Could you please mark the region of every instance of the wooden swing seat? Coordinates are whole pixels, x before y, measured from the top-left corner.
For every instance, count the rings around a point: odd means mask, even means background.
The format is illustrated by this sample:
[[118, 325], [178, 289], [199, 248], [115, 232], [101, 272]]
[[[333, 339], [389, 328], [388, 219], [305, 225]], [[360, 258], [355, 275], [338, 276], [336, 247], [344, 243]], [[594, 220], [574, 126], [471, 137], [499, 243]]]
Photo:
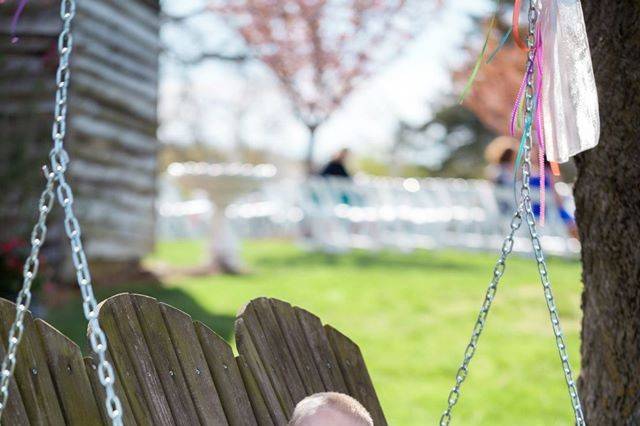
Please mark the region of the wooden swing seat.
[[[100, 305], [99, 320], [109, 342], [109, 358], [117, 374], [116, 391], [123, 405], [124, 425], [286, 425], [297, 402], [316, 392], [335, 391], [351, 394], [370, 411], [376, 426], [387, 424], [360, 350], [351, 340], [307, 311], [276, 299], [260, 298], [251, 301], [237, 315], [235, 329], [238, 357], [234, 355], [228, 343], [202, 323], [193, 321], [186, 313], [147, 296], [124, 293], [109, 298]], [[10, 385], [10, 396], [2, 421], [2, 425], [110, 425], [104, 406], [104, 392], [98, 380], [94, 359], [83, 356], [77, 345], [46, 322], [27, 314], [14, 377]], [[7, 333], [15, 314], [15, 304], [0, 298], [0, 332], [3, 342], [0, 356], [4, 356]]]

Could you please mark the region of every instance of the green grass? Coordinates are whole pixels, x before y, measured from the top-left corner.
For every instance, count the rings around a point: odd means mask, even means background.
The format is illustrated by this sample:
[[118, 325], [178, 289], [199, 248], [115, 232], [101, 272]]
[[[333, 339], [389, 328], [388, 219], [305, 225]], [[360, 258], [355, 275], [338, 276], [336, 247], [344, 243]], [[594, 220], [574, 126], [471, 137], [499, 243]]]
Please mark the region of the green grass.
[[[387, 416], [392, 425], [421, 425], [437, 423], [473, 326], [495, 259], [494, 255], [460, 252], [419, 252], [407, 255], [388, 253], [355, 253], [338, 256], [307, 253], [288, 243], [262, 242], [249, 244], [244, 252], [253, 271], [251, 275], [167, 279], [161, 287], [151, 288], [129, 284], [125, 290], [148, 294], [188, 312], [196, 319], [204, 321], [231, 342], [234, 316], [240, 306], [252, 298], [263, 295], [280, 298], [308, 309], [349, 336], [360, 345]], [[532, 259], [514, 257], [509, 262], [484, 334], [454, 415], [454, 423], [460, 425], [566, 425], [572, 422], [569, 402], [541, 288]], [[549, 267], [574, 367], [578, 367], [580, 307], [580, 264], [551, 258]], [[198, 263], [202, 246], [193, 242], [162, 243], [149, 261], [182, 266]], [[77, 341], [83, 340], [84, 326], [78, 304], [50, 313], [49, 321]], [[124, 289], [103, 290], [101, 296]]]

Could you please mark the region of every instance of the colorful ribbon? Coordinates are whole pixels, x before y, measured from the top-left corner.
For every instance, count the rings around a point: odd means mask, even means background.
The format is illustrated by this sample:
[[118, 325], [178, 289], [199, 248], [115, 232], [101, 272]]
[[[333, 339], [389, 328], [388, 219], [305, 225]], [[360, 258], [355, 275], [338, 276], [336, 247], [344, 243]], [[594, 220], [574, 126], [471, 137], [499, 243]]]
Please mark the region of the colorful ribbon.
[[[538, 147], [538, 157], [540, 192], [540, 225], [544, 226], [546, 213], [546, 182], [545, 149], [542, 103], [543, 81], [543, 44], [541, 27], [536, 27], [536, 43], [532, 48], [534, 58], [525, 71], [512, 111], [509, 128], [511, 136], [516, 137], [516, 128], [520, 125], [519, 113], [523, 103], [527, 82], [535, 73], [533, 108], [532, 116], [525, 116], [523, 130], [515, 166], [514, 182], [517, 178], [517, 173], [521, 164], [527, 137], [531, 131], [535, 130]], [[520, 1], [516, 0], [514, 8], [514, 25], [518, 20]], [[514, 40], [516, 40], [517, 26], [513, 27]], [[555, 173], [557, 168], [552, 165], [552, 169]]]
[[15, 12], [11, 21], [10, 31], [11, 35], [11, 43], [17, 43], [19, 39], [16, 35], [18, 23], [21, 16], [29, 0], [20, 0], [17, 7]]
[[540, 225], [544, 226], [545, 222], [546, 202], [546, 178], [545, 155], [545, 146], [543, 126], [542, 103], [543, 63], [543, 44], [541, 27], [538, 25], [536, 32], [536, 54], [534, 60], [536, 68], [536, 79], [535, 83], [536, 99], [536, 108], [535, 112], [536, 120], [536, 124], [535, 128], [539, 147], [538, 153], [540, 180]]
[[464, 88], [458, 100], [459, 105], [460, 103], [461, 105], [468, 94], [475, 80], [483, 62], [484, 57], [487, 49], [489, 40], [493, 31], [497, 17], [497, 12], [493, 16], [490, 22], [489, 28], [485, 39], [483, 47], [478, 56], [472, 72], [469, 78], [466, 83]]
[[526, 43], [521, 39], [519, 31], [519, 26], [521, 4], [521, 0], [515, 0], [514, 5], [512, 21], [512, 27], [513, 37], [516, 44], [519, 48], [527, 52], [529, 49]]

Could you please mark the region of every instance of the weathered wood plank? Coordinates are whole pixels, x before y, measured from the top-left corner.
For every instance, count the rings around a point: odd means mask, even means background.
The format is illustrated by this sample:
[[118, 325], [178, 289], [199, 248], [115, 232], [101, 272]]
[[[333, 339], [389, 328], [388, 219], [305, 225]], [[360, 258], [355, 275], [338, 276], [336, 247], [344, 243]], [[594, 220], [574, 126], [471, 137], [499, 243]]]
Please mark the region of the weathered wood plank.
[[230, 346], [219, 336], [205, 325], [195, 321], [194, 326], [210, 372], [215, 383], [228, 423], [232, 426], [249, 426], [258, 424], [252, 410], [250, 401], [243, 380], [235, 360]]
[[282, 424], [286, 424], [292, 413], [290, 408], [293, 403], [284, 383], [275, 369], [273, 363], [278, 361], [269, 353], [266, 357], [262, 358], [253, 342], [251, 335], [243, 317], [239, 317], [235, 323], [235, 328], [236, 342], [239, 352], [243, 357], [250, 368], [251, 372], [257, 383], [274, 423], [278, 425]]
[[99, 410], [87, 374], [80, 349], [76, 344], [44, 321], [37, 319], [35, 322], [44, 345], [50, 372], [53, 378], [57, 391], [58, 398], [62, 406], [66, 424], [82, 426], [94, 425], [98, 426], [102, 424]]
[[191, 317], [177, 309], [161, 303], [160, 308], [170, 336], [188, 385], [190, 394], [202, 425], [228, 425], [219, 394], [201, 348]]
[[[7, 405], [3, 413], [1, 424], [4, 426], [22, 425], [27, 426], [30, 424], [29, 419], [19, 391], [15, 378], [9, 382], [9, 397], [7, 401]], [[6, 354], [4, 338], [0, 345], [0, 359], [3, 359]]]
[[175, 425], [173, 417], [160, 380], [147, 346], [135, 312], [128, 295], [122, 294], [109, 298], [100, 305], [100, 322], [107, 336], [115, 366], [119, 373], [137, 423], [144, 425]]
[[[157, 126], [157, 121], [140, 118], [127, 113], [127, 112], [103, 102], [99, 98], [79, 97], [69, 107], [69, 114], [73, 116], [78, 115], [84, 115], [104, 122], [111, 123], [119, 127], [132, 130], [149, 137], [156, 138]], [[138, 150], [126, 145], [119, 144], [118, 152], [123, 151], [130, 154], [135, 158], [149, 158], [148, 154], [153, 151], [146, 147], [142, 150]], [[90, 141], [95, 141], [100, 139], [93, 138], [89, 138]], [[109, 147], [114, 146], [109, 143]]]
[[86, 73], [115, 88], [123, 89], [129, 92], [131, 96], [145, 100], [149, 102], [157, 102], [158, 95], [156, 82], [150, 81], [141, 81], [139, 77], [126, 73], [119, 67], [114, 69], [108, 64], [104, 64], [100, 61], [80, 55], [74, 58], [73, 66], [75, 71], [81, 73]]
[[[189, 394], [189, 389], [174, 347], [157, 301], [150, 297], [139, 295], [122, 296], [128, 298], [136, 312], [144, 337], [156, 370], [175, 421], [179, 425], [185, 425], [198, 424], [198, 417], [195, 407]], [[116, 303], [129, 304], [123, 300], [117, 300]]]
[[[26, 14], [22, 16], [16, 29], [16, 36], [56, 36], [60, 31], [62, 27], [62, 23], [58, 16], [52, 16], [50, 12], [35, 14]], [[12, 17], [8, 16], [0, 16], [0, 28], [9, 30], [11, 27]]]
[[304, 385], [305, 389], [307, 395], [319, 392], [327, 391], [315, 364], [303, 331], [293, 308], [290, 304], [276, 299], [269, 300], [278, 323], [283, 334], [290, 353]]
[[318, 372], [324, 384], [327, 391], [334, 391], [344, 393], [348, 393], [347, 387], [339, 367], [338, 362], [329, 342], [321, 321], [318, 317], [303, 309], [296, 307], [294, 309], [303, 330]]
[[81, 177], [86, 181], [99, 182], [104, 182], [106, 181], [125, 186], [141, 193], [147, 193], [155, 190], [155, 183], [154, 176], [146, 173], [142, 173], [131, 170], [127, 170], [120, 168], [102, 166], [96, 163], [92, 163], [88, 161], [78, 159], [74, 163], [74, 173]]
[[[123, 260], [139, 258], [146, 252], [150, 250], [152, 245], [152, 241], [138, 239], [132, 240], [125, 237], [107, 239], [102, 232], [97, 240], [89, 240], [86, 245], [86, 251], [91, 253], [91, 255], [102, 259], [119, 260]], [[125, 249], [121, 248], [128, 243], [133, 246]]]
[[244, 313], [248, 317], [255, 315], [255, 319], [259, 322], [265, 335], [266, 349], [272, 353], [277, 360], [276, 368], [279, 368], [281, 375], [285, 382], [293, 401], [290, 409], [292, 412], [296, 404], [307, 396], [304, 385], [288, 347], [285, 339], [279, 326], [268, 298], [257, 298], [250, 302], [249, 307]]
[[[106, 395], [104, 388], [100, 382], [97, 371], [97, 363], [90, 357], [84, 357], [85, 367], [102, 420], [105, 425], [110, 424], [110, 420], [108, 416], [105, 403]], [[124, 425], [131, 426], [137, 425], [136, 421], [125, 391], [122, 385], [122, 380], [118, 375], [118, 371], [116, 370], [115, 392], [119, 399], [123, 410], [122, 417]], [[114, 364], [110, 355], [107, 358], [113, 366]]]
[[[64, 419], [60, 405], [56, 396], [56, 391], [49, 370], [46, 356], [32, 316], [28, 311], [24, 317], [24, 331], [17, 355], [17, 362], [14, 374], [30, 424], [36, 425], [65, 425]], [[8, 340], [8, 331], [15, 317], [15, 304], [0, 298], [0, 328], [3, 342]]]
[[73, 85], [70, 90], [78, 95], [87, 96], [91, 98], [98, 99], [102, 102], [106, 103], [143, 119], [152, 121], [157, 119], [157, 103], [131, 96], [127, 90], [119, 87], [114, 87], [95, 77], [87, 74], [76, 74], [73, 78]]
[[110, 2], [95, 0], [84, 0], [78, 4], [77, 12], [79, 21], [83, 18], [88, 21], [93, 22], [101, 22], [109, 26], [113, 32], [109, 38], [121, 37], [123, 42], [133, 42], [159, 54], [160, 46], [157, 29], [152, 29], [140, 24], [138, 20], [121, 11]]
[[[139, 61], [134, 57], [123, 52], [116, 46], [111, 45], [108, 41], [96, 39], [85, 33], [81, 33], [74, 37], [74, 57], [80, 57], [112, 67], [128, 75], [134, 76], [149, 85], [157, 86], [159, 79], [157, 68], [157, 63], [149, 64]], [[75, 43], [77, 41], [77, 48]]]
[[124, 55], [137, 60], [147, 66], [157, 66], [158, 62], [158, 52], [146, 48], [145, 46], [134, 43], [119, 35], [113, 38], [113, 30], [108, 24], [93, 20], [79, 20], [74, 22], [75, 30], [79, 44], [82, 43], [78, 48], [82, 49], [86, 46], [90, 46], [93, 44], [103, 44], [112, 48], [116, 49]]
[[74, 131], [78, 133], [78, 137], [90, 140], [99, 140], [103, 141], [111, 146], [118, 146], [127, 152], [132, 152], [138, 155], [147, 155], [155, 153], [158, 149], [158, 142], [154, 135], [147, 133], [141, 132], [132, 127], [126, 125], [114, 126], [114, 122], [109, 120], [105, 117], [93, 116], [81, 114], [76, 114], [70, 121]]
[[[158, 11], [159, 5], [159, 1], [147, 2], [142, 3], [138, 2], [132, 2], [128, 0], [112, 0], [124, 13], [133, 17], [139, 22], [148, 26], [152, 31], [157, 32], [160, 30], [160, 23]], [[153, 4], [151, 8], [149, 3]]]
[[382, 409], [367, 369], [359, 347], [352, 341], [341, 333], [329, 325], [325, 325], [325, 329], [330, 343], [335, 353], [343, 375], [348, 387], [350, 395], [354, 397], [368, 410], [372, 417], [376, 426], [385, 426], [387, 423]]
[[247, 392], [255, 418], [259, 426], [271, 426], [275, 424], [272, 419], [267, 406], [260, 390], [260, 387], [251, 373], [251, 369], [244, 358], [240, 355], [236, 358], [238, 367], [244, 383], [244, 386]]

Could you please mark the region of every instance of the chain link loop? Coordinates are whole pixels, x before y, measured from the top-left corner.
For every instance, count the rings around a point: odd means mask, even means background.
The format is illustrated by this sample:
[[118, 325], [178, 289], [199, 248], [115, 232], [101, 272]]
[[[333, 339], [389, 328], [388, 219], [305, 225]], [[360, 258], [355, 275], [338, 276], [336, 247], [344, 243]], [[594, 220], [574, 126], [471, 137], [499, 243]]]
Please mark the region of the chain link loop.
[[[552, 290], [546, 263], [540, 239], [536, 227], [535, 216], [532, 209], [530, 189], [531, 165], [531, 151], [533, 140], [532, 124], [535, 105], [534, 73], [528, 71], [525, 92], [525, 139], [522, 169], [522, 180], [519, 201], [511, 222], [510, 231], [503, 243], [500, 256], [493, 270], [493, 276], [486, 293], [485, 298], [474, 326], [471, 338], [465, 350], [462, 363], [457, 372], [455, 384], [448, 396], [448, 405], [440, 419], [439, 426], [448, 426], [452, 418], [452, 410], [459, 400], [461, 386], [467, 376], [470, 362], [477, 349], [478, 341], [485, 325], [487, 317], [496, 293], [498, 285], [506, 266], [506, 259], [513, 250], [514, 236], [524, 220], [527, 225], [549, 313], [557, 347], [574, 414], [576, 426], [586, 426], [586, 424], [568, 355]], [[532, 0], [529, 7], [529, 31], [527, 41], [529, 47], [526, 70], [533, 69], [536, 52], [534, 48], [536, 44], [536, 26], [539, 12], [536, 6], [536, 2]]]
[[31, 284], [37, 273], [39, 265], [39, 251], [45, 240], [47, 229], [46, 220], [56, 197], [64, 210], [64, 228], [71, 245], [71, 256], [82, 298], [84, 314], [89, 324], [89, 337], [91, 348], [98, 357], [97, 368], [99, 380], [106, 392], [105, 403], [108, 415], [114, 426], [122, 426], [122, 405], [114, 390], [115, 373], [107, 357], [107, 339], [98, 321], [97, 302], [93, 292], [88, 263], [81, 239], [81, 229], [73, 209], [74, 201], [73, 192], [66, 180], [65, 173], [69, 163], [69, 156], [64, 147], [64, 140], [66, 133], [67, 101], [68, 88], [70, 81], [70, 57], [73, 47], [71, 24], [76, 12], [76, 0], [61, 0], [60, 13], [63, 23], [63, 27], [58, 39], [59, 64], [56, 73], [56, 90], [52, 133], [53, 147], [49, 154], [51, 171], [45, 167], [47, 183], [39, 202], [39, 216], [31, 237], [31, 252], [24, 265], [23, 287], [17, 298], [16, 318], [10, 329], [6, 356], [3, 361], [0, 373], [0, 417], [8, 401], [9, 384], [15, 368], [17, 348], [24, 330], [24, 316], [28, 309], [31, 301]]
[[39, 265], [39, 257], [40, 249], [45, 242], [47, 230], [46, 220], [55, 200], [54, 191], [54, 175], [45, 166], [44, 171], [46, 179], [46, 185], [39, 199], [38, 208], [38, 217], [37, 222], [32, 231], [31, 238], [32, 245], [30, 253], [24, 264], [22, 288], [18, 295], [16, 302], [16, 314], [14, 322], [10, 328], [6, 355], [3, 360], [0, 372], [0, 416], [3, 411], [8, 399], [9, 391], [9, 384], [14, 371], [17, 359], [16, 352], [24, 330], [24, 316], [28, 310], [31, 302], [31, 285], [37, 274]]

